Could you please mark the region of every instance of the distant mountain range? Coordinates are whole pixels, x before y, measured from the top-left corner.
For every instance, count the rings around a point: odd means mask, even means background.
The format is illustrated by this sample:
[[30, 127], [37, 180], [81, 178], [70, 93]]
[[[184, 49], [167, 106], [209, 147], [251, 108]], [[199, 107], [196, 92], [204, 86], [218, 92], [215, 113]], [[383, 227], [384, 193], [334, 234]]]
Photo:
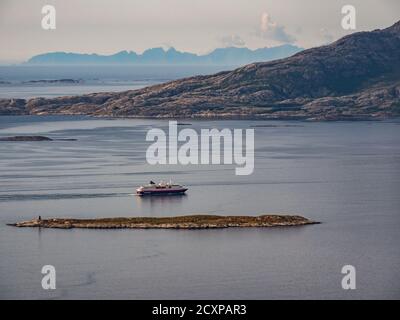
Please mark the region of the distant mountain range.
[[108, 93], [96, 93], [69, 97], [22, 99], [0, 99], [0, 114], [26, 114], [45, 115], [52, 114], [87, 115], [117, 117], [197, 118], [235, 118], [323, 120], [363, 120], [382, 119], [400, 116], [400, 21], [389, 28], [367, 32], [359, 32], [346, 36], [331, 44], [302, 51], [288, 58], [265, 62], [253, 63], [233, 70], [205, 76], [196, 76], [160, 84], [136, 90]]
[[154, 48], [146, 50], [142, 54], [138, 54], [132, 51], [122, 51], [112, 55], [86, 54], [76, 53], [56, 52], [46, 53], [34, 56], [27, 61], [26, 64], [55, 65], [73, 65], [114, 64], [153, 65], [242, 65], [259, 61], [268, 61], [280, 58], [285, 58], [303, 49], [292, 45], [286, 44], [280, 46], [268, 48], [261, 48], [253, 50], [247, 48], [235, 47], [220, 48], [216, 49], [209, 54], [201, 55], [185, 52], [180, 52], [173, 48], [166, 50], [162, 48]]

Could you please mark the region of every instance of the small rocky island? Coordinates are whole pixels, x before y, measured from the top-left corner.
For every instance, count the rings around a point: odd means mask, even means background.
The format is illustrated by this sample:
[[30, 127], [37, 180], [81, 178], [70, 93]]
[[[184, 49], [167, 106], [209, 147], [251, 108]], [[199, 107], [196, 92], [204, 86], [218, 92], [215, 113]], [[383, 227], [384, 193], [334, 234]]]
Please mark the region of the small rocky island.
[[25, 141], [53, 141], [53, 139], [43, 136], [13, 136], [9, 137], [2, 137], [1, 136], [0, 141], [12, 141], [16, 142]]
[[0, 141], [7, 142], [21, 142], [40, 141], [76, 141], [76, 139], [54, 139], [44, 136], [13, 136], [9, 137], [0, 137]]
[[31, 227], [54, 228], [69, 229], [74, 228], [97, 229], [120, 229], [124, 228], [129, 229], [207, 229], [228, 228], [233, 227], [237, 228], [258, 227], [293, 226], [299, 226], [319, 223], [300, 216], [280, 215], [242, 216], [194, 215], [187, 216], [165, 217], [124, 217], [108, 218], [86, 219], [59, 218], [45, 219], [35, 219], [8, 225], [18, 227]]

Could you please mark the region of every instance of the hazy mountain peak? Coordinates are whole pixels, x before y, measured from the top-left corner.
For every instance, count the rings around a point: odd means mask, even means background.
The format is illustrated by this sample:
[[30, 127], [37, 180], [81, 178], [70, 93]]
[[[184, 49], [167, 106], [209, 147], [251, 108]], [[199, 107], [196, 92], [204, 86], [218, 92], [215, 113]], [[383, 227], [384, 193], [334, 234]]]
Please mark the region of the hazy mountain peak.
[[172, 47], [166, 49], [162, 47], [149, 48], [141, 54], [131, 51], [124, 50], [112, 55], [87, 54], [58, 52], [53, 52], [36, 55], [28, 60], [26, 64], [49, 64], [53, 65], [72, 64], [148, 64], [176, 64], [199, 65], [206, 65], [210, 64], [217, 65], [241, 65], [257, 61], [268, 61], [289, 56], [301, 50], [301, 48], [291, 45], [283, 45], [283, 46], [268, 48], [261, 48], [253, 50], [243, 47], [237, 47], [217, 48], [208, 54], [202, 55], [186, 52], [182, 52]]

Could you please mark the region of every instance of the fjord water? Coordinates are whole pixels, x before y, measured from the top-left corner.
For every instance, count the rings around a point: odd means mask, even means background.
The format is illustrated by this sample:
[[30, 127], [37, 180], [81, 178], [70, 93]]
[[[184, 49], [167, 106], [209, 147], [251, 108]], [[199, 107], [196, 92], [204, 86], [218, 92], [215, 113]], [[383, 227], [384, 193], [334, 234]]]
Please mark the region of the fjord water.
[[[47, 299], [119, 298], [128, 299], [319, 299], [400, 298], [400, 196], [400, 126], [398, 121], [372, 122], [341, 122], [323, 123], [267, 121], [190, 121], [190, 128], [255, 128], [255, 172], [249, 176], [235, 176], [234, 165], [186, 166], [179, 165], [153, 166], [146, 164], [145, 153], [149, 143], [144, 140], [147, 130], [156, 127], [167, 130], [167, 120], [96, 119], [84, 117], [38, 116], [4, 117], [0, 118], [0, 137], [14, 135], [45, 135], [52, 138], [74, 138], [78, 141], [22, 142], [0, 142], [0, 298]], [[5, 224], [36, 217], [74, 217], [79, 218], [129, 216], [170, 216], [197, 213], [232, 215], [253, 215], [265, 213], [299, 214], [322, 223], [303, 227], [255, 229], [191, 230], [96, 230], [18, 229]], [[190, 187], [187, 196], [141, 198], [133, 195], [135, 187], [150, 180], [171, 179]], [[45, 291], [41, 286], [41, 267], [48, 264], [55, 266], [57, 273], [57, 289]], [[348, 264], [356, 267], [357, 290], [343, 290], [341, 268]]]

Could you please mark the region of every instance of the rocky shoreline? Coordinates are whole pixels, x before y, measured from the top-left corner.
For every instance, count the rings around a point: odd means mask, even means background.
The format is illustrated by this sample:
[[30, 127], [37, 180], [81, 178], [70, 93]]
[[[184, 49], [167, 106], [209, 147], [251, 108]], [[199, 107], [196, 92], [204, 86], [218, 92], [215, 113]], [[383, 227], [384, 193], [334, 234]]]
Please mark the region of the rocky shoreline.
[[59, 218], [45, 219], [34, 219], [7, 225], [18, 227], [32, 227], [47, 228], [70, 229], [74, 228], [95, 229], [207, 229], [230, 228], [266, 227], [287, 226], [300, 226], [320, 223], [300, 216], [280, 215], [241, 216], [194, 215], [187, 215], [189, 216], [165, 217], [128, 217], [108, 218], [86, 219]]
[[27, 142], [36, 141], [34, 142], [41, 141], [77, 141], [77, 139], [54, 139], [44, 136], [11, 136], [9, 137], [0, 137], [0, 142]]

